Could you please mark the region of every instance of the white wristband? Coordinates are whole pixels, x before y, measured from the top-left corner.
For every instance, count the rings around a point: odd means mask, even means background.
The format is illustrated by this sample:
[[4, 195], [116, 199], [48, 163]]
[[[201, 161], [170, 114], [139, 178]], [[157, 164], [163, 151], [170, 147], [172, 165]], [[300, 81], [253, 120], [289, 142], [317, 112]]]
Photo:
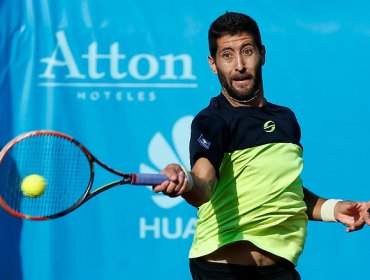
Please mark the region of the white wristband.
[[190, 189], [187, 191], [190, 191], [193, 187], [193, 179], [191, 174], [190, 171], [186, 170], [182, 165], [180, 165], [185, 174], [185, 177], [188, 181], [188, 185]]
[[335, 219], [335, 205], [342, 200], [338, 199], [328, 199], [322, 204], [321, 209], [321, 217], [324, 222], [334, 222], [338, 221]]

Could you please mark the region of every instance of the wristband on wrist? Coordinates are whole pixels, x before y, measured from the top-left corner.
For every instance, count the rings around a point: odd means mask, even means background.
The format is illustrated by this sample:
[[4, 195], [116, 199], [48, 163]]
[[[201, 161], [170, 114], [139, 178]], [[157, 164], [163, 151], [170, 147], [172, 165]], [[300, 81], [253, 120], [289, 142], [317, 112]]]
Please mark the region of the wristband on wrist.
[[188, 185], [190, 189], [187, 191], [191, 191], [191, 190], [193, 187], [193, 179], [191, 174], [190, 171], [186, 170], [182, 165], [180, 165], [182, 169], [185, 174], [185, 177], [188, 181]]
[[338, 221], [335, 219], [335, 205], [342, 200], [338, 199], [328, 199], [322, 204], [321, 209], [321, 219], [325, 222], [334, 222]]

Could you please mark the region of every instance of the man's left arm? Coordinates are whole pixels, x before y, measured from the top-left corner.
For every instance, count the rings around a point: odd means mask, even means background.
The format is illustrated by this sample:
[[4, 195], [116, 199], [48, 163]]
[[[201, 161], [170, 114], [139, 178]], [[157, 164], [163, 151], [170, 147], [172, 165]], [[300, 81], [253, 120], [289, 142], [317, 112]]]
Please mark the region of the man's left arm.
[[348, 232], [355, 231], [363, 228], [365, 224], [370, 225], [370, 215], [369, 211], [370, 207], [370, 201], [368, 202], [346, 201], [330, 199], [325, 199], [320, 197], [308, 190], [309, 189], [304, 188], [304, 200], [307, 206], [307, 215], [310, 220], [323, 221], [329, 222], [333, 221], [337, 221], [341, 223], [347, 227], [346, 230]]

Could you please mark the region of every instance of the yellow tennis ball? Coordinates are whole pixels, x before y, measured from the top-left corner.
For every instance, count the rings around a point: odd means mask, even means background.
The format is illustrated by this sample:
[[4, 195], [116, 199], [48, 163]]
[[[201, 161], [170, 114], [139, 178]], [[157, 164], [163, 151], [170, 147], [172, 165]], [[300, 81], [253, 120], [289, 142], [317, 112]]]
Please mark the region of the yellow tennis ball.
[[46, 182], [45, 178], [41, 176], [36, 174], [31, 174], [33, 175], [26, 176], [23, 180], [21, 184], [21, 189], [24, 195], [33, 198], [35, 198], [43, 194], [45, 190], [46, 186]]

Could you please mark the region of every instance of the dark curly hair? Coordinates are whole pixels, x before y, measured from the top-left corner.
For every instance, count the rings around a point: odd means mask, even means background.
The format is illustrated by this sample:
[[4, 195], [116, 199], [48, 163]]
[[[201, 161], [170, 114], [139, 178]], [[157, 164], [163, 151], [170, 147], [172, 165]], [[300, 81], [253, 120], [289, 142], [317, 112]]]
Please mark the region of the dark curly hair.
[[232, 12], [226, 12], [226, 13], [217, 18], [211, 25], [208, 34], [209, 49], [212, 57], [215, 58], [217, 50], [217, 39], [225, 35], [234, 35], [239, 33], [246, 32], [253, 36], [258, 49], [262, 49], [262, 42], [260, 33], [259, 28], [255, 20], [245, 14]]

